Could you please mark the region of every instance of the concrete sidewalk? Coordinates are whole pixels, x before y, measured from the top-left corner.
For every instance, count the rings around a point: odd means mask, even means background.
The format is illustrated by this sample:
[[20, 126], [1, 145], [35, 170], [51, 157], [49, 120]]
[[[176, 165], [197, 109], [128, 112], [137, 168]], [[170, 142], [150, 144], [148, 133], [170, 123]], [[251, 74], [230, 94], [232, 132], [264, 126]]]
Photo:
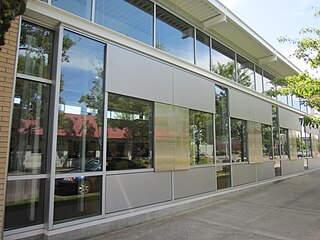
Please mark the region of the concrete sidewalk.
[[176, 240], [180, 239], [197, 240], [219, 239], [230, 240], [263, 240], [288, 239], [307, 240], [311, 239], [316, 240], [320, 240], [320, 169], [301, 176], [295, 177], [232, 197], [216, 202], [215, 203], [192, 211], [156, 221], [152, 221], [132, 227], [127, 228], [93, 238], [90, 240], [129, 240], [133, 239], [144, 240]]

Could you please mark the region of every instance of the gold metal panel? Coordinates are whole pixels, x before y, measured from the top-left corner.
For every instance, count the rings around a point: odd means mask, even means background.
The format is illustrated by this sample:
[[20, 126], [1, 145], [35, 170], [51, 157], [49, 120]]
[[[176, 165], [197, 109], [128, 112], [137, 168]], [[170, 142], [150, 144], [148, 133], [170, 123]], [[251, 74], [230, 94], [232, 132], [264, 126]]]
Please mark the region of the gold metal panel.
[[173, 110], [171, 105], [162, 104], [158, 103], [155, 103], [155, 158], [154, 165], [155, 171], [171, 171], [173, 168], [174, 143], [174, 139], [172, 135], [173, 123]]
[[254, 122], [248, 121], [247, 120], [247, 124], [248, 144], [248, 155], [249, 163], [259, 163], [263, 162], [262, 142], [261, 125], [262, 124]]
[[174, 149], [174, 154], [173, 158], [174, 168], [172, 169], [177, 170], [190, 169], [190, 155], [189, 122], [189, 109], [184, 108], [180, 107], [173, 107], [174, 123], [174, 128], [172, 132], [173, 133]]
[[298, 159], [297, 149], [296, 134], [296, 130], [288, 130], [288, 134], [289, 152], [290, 160], [294, 160]]

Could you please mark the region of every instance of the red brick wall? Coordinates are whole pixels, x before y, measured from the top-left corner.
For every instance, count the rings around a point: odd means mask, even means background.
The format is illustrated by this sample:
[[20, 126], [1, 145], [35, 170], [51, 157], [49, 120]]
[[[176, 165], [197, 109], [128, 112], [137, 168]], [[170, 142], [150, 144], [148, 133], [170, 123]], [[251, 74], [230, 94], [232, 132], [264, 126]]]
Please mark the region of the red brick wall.
[[2, 238], [3, 232], [4, 209], [5, 199], [5, 187], [7, 164], [9, 144], [9, 132], [11, 108], [11, 104], [13, 91], [14, 73], [16, 54], [17, 43], [18, 33], [18, 27], [19, 23], [18, 18], [12, 22], [11, 27], [5, 37], [5, 45], [1, 47], [2, 49], [0, 52], [0, 238]]

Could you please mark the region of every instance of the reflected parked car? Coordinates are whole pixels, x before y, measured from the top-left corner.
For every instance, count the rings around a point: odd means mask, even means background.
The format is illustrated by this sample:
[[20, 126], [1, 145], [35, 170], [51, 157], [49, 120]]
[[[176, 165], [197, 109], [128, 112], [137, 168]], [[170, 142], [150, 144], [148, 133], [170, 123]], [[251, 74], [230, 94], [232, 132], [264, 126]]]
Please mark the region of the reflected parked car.
[[[55, 194], [60, 196], [71, 195], [86, 194], [90, 193], [95, 192], [96, 188], [100, 186], [99, 179], [101, 178], [98, 176], [75, 176], [71, 177], [67, 177], [55, 180]], [[94, 159], [90, 160], [83, 166], [85, 172], [92, 171], [100, 171], [102, 170], [102, 166], [101, 162], [99, 158]], [[81, 167], [73, 169], [73, 170], [69, 172], [79, 172], [83, 169]]]

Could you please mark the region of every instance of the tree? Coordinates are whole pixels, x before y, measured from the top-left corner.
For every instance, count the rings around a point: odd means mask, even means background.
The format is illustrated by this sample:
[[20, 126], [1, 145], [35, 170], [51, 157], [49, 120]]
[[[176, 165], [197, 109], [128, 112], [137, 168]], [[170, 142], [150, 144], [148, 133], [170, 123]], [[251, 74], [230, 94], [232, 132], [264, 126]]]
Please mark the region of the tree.
[[4, 36], [6, 32], [7, 32], [11, 25], [11, 21], [16, 17], [23, 14], [25, 12], [27, 0], [1, 0], [0, 3], [0, 46], [3, 46], [5, 43], [5, 38]]
[[[296, 75], [284, 77], [285, 78], [275, 78], [272, 82], [276, 85], [281, 87], [275, 90], [269, 90], [268, 95], [272, 96], [283, 95], [287, 96], [294, 95], [302, 99], [304, 104], [319, 111], [320, 109], [320, 78], [312, 76], [307, 70]], [[297, 58], [302, 60], [308, 64], [310, 68], [315, 70], [320, 69], [320, 28], [304, 28], [299, 32], [302, 38], [297, 40], [291, 39], [287, 37], [282, 37], [278, 40], [283, 43], [288, 43], [296, 45], [296, 49], [293, 55]], [[316, 117], [312, 116], [305, 116], [301, 123], [305, 126], [308, 126], [312, 128], [320, 128], [320, 119]], [[315, 17], [320, 17], [320, 9], [315, 9]]]

